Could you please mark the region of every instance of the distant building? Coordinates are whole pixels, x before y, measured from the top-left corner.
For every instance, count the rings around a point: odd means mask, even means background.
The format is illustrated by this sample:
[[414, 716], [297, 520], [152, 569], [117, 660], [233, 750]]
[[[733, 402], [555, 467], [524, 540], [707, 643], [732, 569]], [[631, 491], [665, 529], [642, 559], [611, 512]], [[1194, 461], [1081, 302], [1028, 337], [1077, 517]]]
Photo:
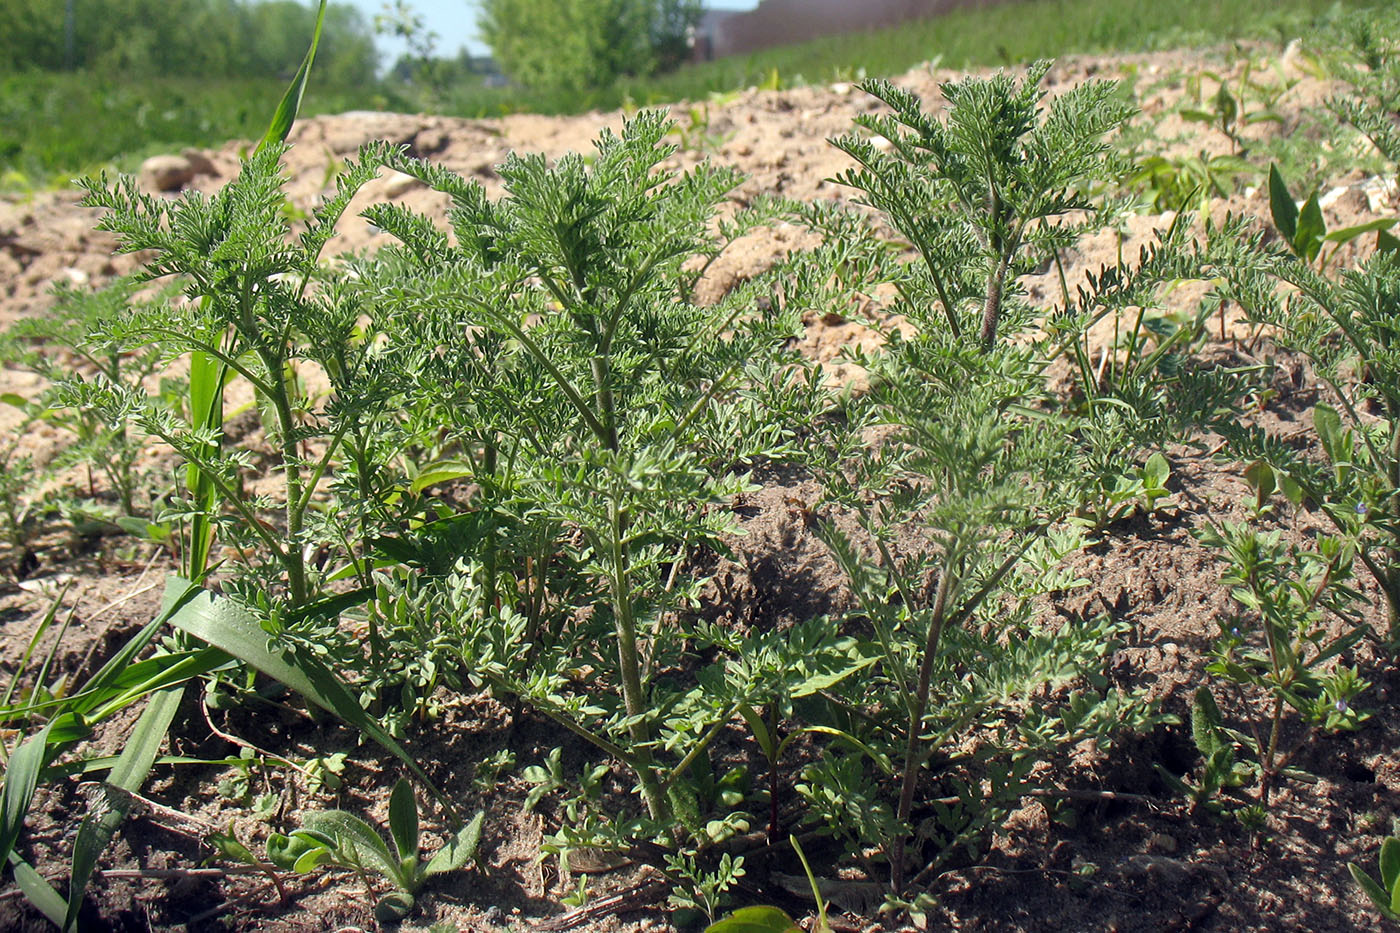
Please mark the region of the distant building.
[[996, 4], [999, 0], [763, 0], [756, 9], [744, 12], [713, 10], [704, 13], [694, 32], [694, 56], [699, 61], [747, 53], [774, 46], [832, 35], [890, 26], [911, 19], [932, 17], [955, 9]]

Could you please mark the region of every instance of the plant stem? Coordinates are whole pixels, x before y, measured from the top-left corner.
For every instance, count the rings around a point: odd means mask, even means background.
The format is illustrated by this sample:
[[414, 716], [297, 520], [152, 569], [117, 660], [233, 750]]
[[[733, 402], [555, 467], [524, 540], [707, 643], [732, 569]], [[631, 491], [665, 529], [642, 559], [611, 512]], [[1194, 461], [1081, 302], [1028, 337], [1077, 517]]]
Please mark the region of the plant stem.
[[632, 751], [633, 762], [650, 815], [657, 820], [670, 819], [670, 810], [653, 768], [650, 748], [651, 730], [644, 716], [648, 710], [642, 683], [630, 584], [630, 565], [625, 545], [626, 517], [619, 503], [620, 491], [615, 491], [610, 507], [611, 519], [612, 584], [615, 628], [618, 640], [618, 656], [625, 708], [630, 721], [628, 730], [635, 747]]
[[[923, 720], [928, 704], [933, 669], [945, 623], [947, 605], [954, 582], [954, 552], [950, 549], [945, 554], [944, 565], [940, 575], [923, 653], [906, 742], [904, 772], [897, 814], [898, 821], [903, 824], [909, 821], [921, 761], [918, 752]], [[904, 840], [901, 840], [893, 862], [892, 884], [897, 894], [902, 889], [904, 869]]]

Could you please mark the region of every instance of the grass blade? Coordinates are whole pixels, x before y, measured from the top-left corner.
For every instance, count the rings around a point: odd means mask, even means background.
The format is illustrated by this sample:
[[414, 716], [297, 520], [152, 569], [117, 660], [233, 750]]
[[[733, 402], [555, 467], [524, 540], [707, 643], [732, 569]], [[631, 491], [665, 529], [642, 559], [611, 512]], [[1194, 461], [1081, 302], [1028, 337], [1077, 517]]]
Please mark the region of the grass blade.
[[57, 926], [61, 926], [65, 920], [67, 905], [63, 898], [54, 889], [30, 864], [22, 859], [15, 852], [10, 852], [8, 857], [16, 885], [29, 901], [36, 908], [49, 920]]
[[[7, 685], [3, 698], [0, 698], [0, 707], [9, 707], [18, 683], [27, 670], [30, 659], [38, 643], [53, 623], [71, 583], [65, 584], [46, 611], [29, 642], [19, 664]], [[48, 669], [48, 664], [61, 641], [61, 634], [43, 666], [44, 671]], [[42, 687], [42, 673], [37, 682]], [[70, 611], [70, 621], [73, 616]]]
[[[131, 800], [125, 795], [104, 795], [99, 786], [90, 800], [89, 810], [80, 826], [75, 840], [68, 902], [63, 927], [64, 933], [75, 928], [86, 888], [102, 854], [125, 818]], [[109, 784], [132, 793], [138, 791], [149, 773], [185, 692], [185, 682], [153, 694], [108, 778]]]
[[320, 0], [312, 41], [300, 67], [283, 97], [264, 136], [257, 147], [257, 152], [269, 144], [278, 144], [286, 139], [298, 114], [320, 39], [326, 10], [326, 0]]
[[[208, 353], [195, 352], [190, 354], [190, 371], [188, 387], [188, 399], [193, 427], [218, 432], [223, 426], [223, 389], [228, 373], [227, 366]], [[213, 480], [195, 465], [187, 466], [187, 485], [199, 510], [191, 524], [190, 536], [184, 555], [184, 572], [191, 580], [201, 580], [208, 568], [214, 533], [213, 514], [218, 505], [218, 494]], [[204, 449], [201, 453], [204, 459], [213, 459], [218, 450]]]
[[439, 801], [455, 822], [461, 823], [456, 806], [428, 777], [416, 760], [365, 711], [338, 676], [319, 662], [274, 644], [253, 618], [233, 602], [195, 588], [191, 595], [188, 581], [173, 576], [168, 584], [167, 600], [176, 594], [183, 604], [169, 618], [173, 625], [244, 662], [303, 696], [307, 700], [339, 717], [400, 759], [429, 792]]
[[21, 830], [38, 781], [39, 774], [44, 764], [49, 744], [50, 723], [19, 746], [10, 757], [5, 773], [3, 791], [0, 791], [0, 852], [7, 856], [12, 852]]

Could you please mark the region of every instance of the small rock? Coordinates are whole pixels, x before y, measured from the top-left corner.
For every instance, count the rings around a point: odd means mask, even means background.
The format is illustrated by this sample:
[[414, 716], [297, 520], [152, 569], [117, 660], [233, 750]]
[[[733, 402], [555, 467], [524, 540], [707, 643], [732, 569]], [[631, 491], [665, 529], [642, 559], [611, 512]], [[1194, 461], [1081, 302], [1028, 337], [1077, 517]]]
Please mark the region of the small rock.
[[1153, 851], [1168, 854], [1175, 853], [1178, 849], [1178, 842], [1174, 837], [1165, 833], [1154, 833], [1148, 838], [1147, 843], [1148, 847]]
[[89, 275], [81, 269], [74, 267], [66, 267], [60, 271], [60, 276], [67, 278], [72, 285], [79, 288], [86, 286], [90, 280]]
[[1171, 858], [1146, 854], [1138, 854], [1125, 859], [1121, 867], [1122, 872], [1129, 876], [1144, 877], [1157, 882], [1163, 882], [1174, 885], [1182, 885], [1190, 880], [1189, 866], [1185, 862]]
[[196, 175], [218, 176], [219, 172], [213, 161], [201, 150], [194, 148], [186, 148], [182, 154], [189, 163], [193, 171]]
[[148, 190], [159, 192], [173, 192], [179, 190], [192, 181], [196, 173], [191, 161], [183, 156], [170, 154], [154, 156], [147, 159], [142, 164], [139, 175], [140, 184]]

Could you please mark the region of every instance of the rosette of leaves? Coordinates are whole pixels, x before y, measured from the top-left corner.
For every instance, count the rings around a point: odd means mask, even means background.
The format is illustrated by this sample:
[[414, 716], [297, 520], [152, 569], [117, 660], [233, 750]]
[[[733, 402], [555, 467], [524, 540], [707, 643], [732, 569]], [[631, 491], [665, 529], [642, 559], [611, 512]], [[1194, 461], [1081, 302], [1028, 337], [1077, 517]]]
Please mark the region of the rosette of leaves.
[[[461, 869], [477, 858], [485, 812], [480, 812], [426, 860], [422, 855], [419, 816], [413, 788], [406, 779], [400, 779], [392, 790], [389, 807], [389, 842], [364, 819], [342, 810], [313, 811], [307, 814], [301, 827], [288, 834], [273, 833], [267, 841], [268, 863], [275, 868], [304, 875], [325, 867], [353, 870], [368, 880], [370, 874], [380, 875], [396, 889], [376, 900], [375, 917], [383, 923], [400, 921], [412, 912], [421, 889], [434, 876]], [[231, 835], [217, 832], [207, 840], [225, 857], [267, 870], [247, 847]]]

